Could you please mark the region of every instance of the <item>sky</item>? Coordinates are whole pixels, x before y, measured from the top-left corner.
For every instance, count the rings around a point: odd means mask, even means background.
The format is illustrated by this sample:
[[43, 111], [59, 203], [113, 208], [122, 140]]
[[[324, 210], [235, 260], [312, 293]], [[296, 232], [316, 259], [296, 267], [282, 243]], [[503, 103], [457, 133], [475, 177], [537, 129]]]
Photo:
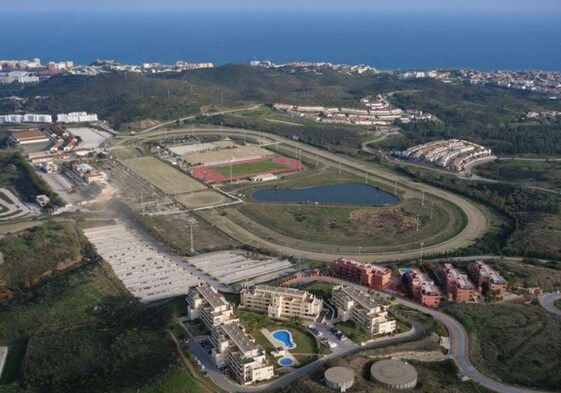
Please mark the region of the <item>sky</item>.
[[0, 14], [4, 11], [48, 12], [75, 11], [108, 11], [127, 10], [150, 11], [181, 10], [232, 10], [236, 11], [253, 10], [266, 10], [271, 9], [292, 11], [297, 10], [363, 10], [387, 12], [399, 12], [403, 11], [428, 13], [439, 12], [459, 13], [463, 12], [478, 13], [540, 13], [561, 12], [561, 1], [557, 0], [157, 0], [100, 0], [88, 1], [66, 0], [0, 0], [2, 7]]

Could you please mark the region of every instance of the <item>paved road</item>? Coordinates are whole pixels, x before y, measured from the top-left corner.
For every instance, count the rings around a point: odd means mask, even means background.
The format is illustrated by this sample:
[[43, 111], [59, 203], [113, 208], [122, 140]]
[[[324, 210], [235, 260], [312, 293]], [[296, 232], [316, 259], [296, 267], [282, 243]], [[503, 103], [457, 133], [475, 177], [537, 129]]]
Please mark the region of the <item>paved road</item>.
[[[214, 134], [218, 132], [228, 135], [235, 135], [240, 136], [247, 135], [284, 144], [310, 155], [331, 166], [340, 164], [345, 171], [361, 175], [368, 173], [369, 177], [389, 189], [393, 189], [396, 183], [399, 190], [404, 191], [410, 195], [420, 194], [424, 191], [428, 199], [432, 195], [450, 202], [462, 209], [468, 219], [468, 223], [462, 232], [447, 241], [434, 245], [424, 247], [424, 254], [442, 253], [471, 245], [486, 232], [488, 223], [487, 217], [475, 204], [464, 198], [444, 190], [411, 180], [393, 173], [381, 167], [342, 155], [338, 155], [321, 149], [275, 135], [257, 131], [226, 128], [210, 128], [212, 129], [178, 130], [169, 131], [167, 135], [182, 134]], [[288, 246], [265, 240], [248, 231], [242, 226], [231, 220], [225, 215], [214, 223], [219, 228], [233, 237], [246, 243], [271, 249], [284, 254], [325, 261], [341, 256], [336, 253], [325, 253], [300, 249], [296, 247]], [[360, 260], [369, 261], [383, 261], [419, 258], [420, 251], [420, 244], [412, 249], [404, 251], [373, 253], [357, 253], [352, 255]], [[155, 132], [148, 132], [143, 135], [126, 139], [130, 141], [142, 139], [159, 138], [159, 134]]]
[[539, 301], [541, 306], [545, 309], [550, 312], [561, 316], [561, 309], [560, 309], [554, 305], [554, 302], [561, 299], [561, 294], [557, 293], [550, 293], [539, 296]]

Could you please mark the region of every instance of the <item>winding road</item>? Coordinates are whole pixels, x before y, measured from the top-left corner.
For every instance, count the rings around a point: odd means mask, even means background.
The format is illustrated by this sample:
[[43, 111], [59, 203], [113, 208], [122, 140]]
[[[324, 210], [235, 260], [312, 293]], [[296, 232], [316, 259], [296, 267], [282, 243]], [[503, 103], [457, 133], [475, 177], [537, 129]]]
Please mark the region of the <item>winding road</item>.
[[547, 293], [549, 294], [544, 294], [538, 297], [539, 301], [539, 302], [542, 307], [546, 310], [554, 314], [560, 315], [561, 317], [561, 309], [557, 307], [554, 303], [559, 300], [561, 300], [561, 294], [559, 293]]

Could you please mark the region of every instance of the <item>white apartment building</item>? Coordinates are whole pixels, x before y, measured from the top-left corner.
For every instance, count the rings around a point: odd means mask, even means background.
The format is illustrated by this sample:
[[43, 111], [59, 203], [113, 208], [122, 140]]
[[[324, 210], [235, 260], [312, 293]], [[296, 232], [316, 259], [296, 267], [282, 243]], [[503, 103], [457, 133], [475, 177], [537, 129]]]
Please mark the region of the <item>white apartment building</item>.
[[16, 114], [11, 114], [7, 115], [0, 115], [0, 124], [3, 123], [52, 123], [52, 116], [44, 114], [26, 114], [22, 115]]
[[247, 334], [239, 323], [232, 323], [218, 326], [211, 331], [211, 341], [215, 348], [212, 354], [214, 360], [219, 367], [226, 366], [231, 370], [237, 380], [241, 383], [245, 385], [264, 380], [271, 379], [274, 375], [273, 365], [267, 360], [265, 350], [256, 344], [253, 338]]
[[89, 114], [85, 112], [72, 112], [67, 114], [57, 114], [57, 122], [62, 123], [70, 123], [91, 122], [98, 121], [98, 117], [97, 114]]
[[351, 320], [362, 329], [368, 333], [374, 335], [394, 332], [396, 329], [396, 321], [388, 318], [387, 307], [381, 304], [366, 291], [353, 286], [340, 285], [333, 288], [332, 293], [332, 301], [337, 309], [338, 315], [343, 321]]
[[323, 309], [323, 300], [317, 298], [309, 292], [291, 288], [277, 287], [265, 285], [257, 285], [251, 290], [245, 289], [241, 291], [240, 309], [242, 308], [261, 313], [267, 313], [271, 318], [286, 319], [293, 317], [297, 317], [306, 320], [315, 320]]
[[200, 285], [190, 288], [186, 296], [187, 304], [187, 315], [190, 320], [201, 319], [207, 328], [211, 330], [215, 327], [224, 324], [233, 323], [238, 321], [233, 312], [233, 308], [220, 293], [207, 283], [201, 283]]
[[13, 71], [6, 73], [0, 73], [0, 83], [8, 84], [13, 82], [22, 83], [32, 83], [39, 82], [39, 77], [34, 74], [30, 72], [24, 71]]
[[201, 283], [197, 286], [190, 288], [186, 297], [187, 303], [187, 314], [190, 320], [200, 319], [211, 332], [210, 339], [213, 345], [212, 357], [218, 367], [228, 367], [236, 379], [241, 383], [245, 385], [264, 380], [274, 377], [274, 367], [267, 359], [265, 350], [255, 343], [255, 339], [246, 333], [239, 321], [233, 313], [233, 308], [218, 291], [207, 283]]

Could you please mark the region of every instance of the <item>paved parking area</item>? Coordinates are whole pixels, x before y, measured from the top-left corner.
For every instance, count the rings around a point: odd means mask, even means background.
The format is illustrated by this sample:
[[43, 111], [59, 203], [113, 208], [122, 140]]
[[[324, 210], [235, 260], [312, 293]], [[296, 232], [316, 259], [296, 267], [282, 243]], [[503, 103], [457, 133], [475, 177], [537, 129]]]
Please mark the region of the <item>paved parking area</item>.
[[132, 294], [146, 302], [187, 294], [188, 289], [202, 281], [208, 282], [219, 289], [230, 290], [225, 286], [220, 284], [217, 280], [198, 271], [183, 258], [173, 255], [155, 242], [150, 240], [146, 235], [122, 224], [111, 225], [85, 229], [84, 232], [90, 242], [95, 245], [99, 254], [110, 264], [117, 275]]
[[274, 258], [265, 257], [254, 254], [248, 255], [238, 252], [225, 251], [227, 252], [220, 252], [204, 254], [193, 258], [189, 258], [189, 262], [197, 268], [214, 277], [226, 284], [243, 281], [276, 272], [283, 271], [293, 265], [286, 260], [281, 260]]
[[103, 226], [85, 229], [84, 232], [89, 241], [94, 244], [99, 254], [110, 264], [117, 275], [131, 293], [143, 301], [148, 302], [186, 294], [189, 288], [201, 282], [207, 282], [221, 291], [232, 292], [229, 284], [270, 275], [275, 272], [283, 272], [292, 266], [287, 260], [281, 260], [239, 250], [209, 253], [190, 258], [178, 256], [152, 239], [149, 235], [131, 225], [120, 224]]

